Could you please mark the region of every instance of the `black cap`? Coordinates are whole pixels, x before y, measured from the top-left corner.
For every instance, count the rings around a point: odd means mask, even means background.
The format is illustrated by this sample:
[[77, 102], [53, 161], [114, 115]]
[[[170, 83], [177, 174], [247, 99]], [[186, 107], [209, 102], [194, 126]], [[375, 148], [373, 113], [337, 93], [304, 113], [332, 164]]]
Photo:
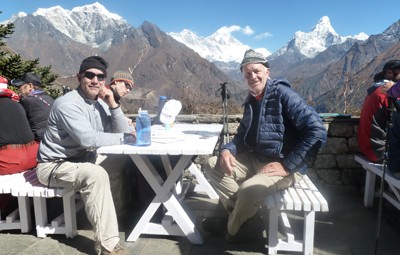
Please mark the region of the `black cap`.
[[103, 57], [97, 56], [92, 56], [83, 60], [80, 67], [79, 72], [80, 74], [85, 72], [85, 71], [89, 69], [94, 68], [101, 70], [103, 73], [103, 74], [107, 75], [107, 71], [108, 65], [107, 61], [102, 58]]
[[400, 69], [400, 60], [391, 60], [386, 63], [385, 64], [383, 68], [383, 71], [389, 70]]
[[31, 83], [36, 86], [41, 86], [41, 78], [36, 74], [32, 72], [27, 72], [29, 73], [25, 73], [22, 77], [16, 79], [12, 79], [10, 83], [11, 83], [12, 86], [19, 87], [27, 83]]

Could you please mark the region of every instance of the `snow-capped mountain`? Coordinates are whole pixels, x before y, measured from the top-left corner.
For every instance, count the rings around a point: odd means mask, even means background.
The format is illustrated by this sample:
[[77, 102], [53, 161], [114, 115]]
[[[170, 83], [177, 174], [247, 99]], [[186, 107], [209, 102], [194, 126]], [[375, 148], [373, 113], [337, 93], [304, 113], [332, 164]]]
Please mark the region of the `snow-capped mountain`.
[[353, 36], [342, 36], [338, 35], [331, 25], [329, 17], [323, 16], [319, 21], [315, 27], [308, 33], [300, 31], [297, 31], [291, 40], [284, 46], [273, 54], [271, 57], [276, 57], [282, 55], [287, 52], [291, 50], [300, 53], [303, 57], [308, 58], [313, 58], [320, 53], [324, 51], [329, 47], [335, 45], [343, 43], [349, 39], [356, 39], [362, 41], [367, 40], [369, 36], [362, 32], [360, 34]]
[[[235, 26], [228, 27], [224, 26], [219, 29], [214, 33], [207, 37], [202, 37], [197, 35], [193, 32], [187, 29], [182, 30], [181, 32], [177, 33], [172, 32], [168, 33], [171, 36], [176, 40], [184, 44], [195, 51], [201, 56], [211, 62], [239, 62], [242, 60], [244, 52], [251, 47], [242, 43], [231, 35], [231, 31], [236, 29], [239, 27]], [[267, 49], [263, 48], [255, 49], [267, 56], [271, 54]]]
[[[246, 87], [238, 67], [243, 53], [248, 47], [232, 36], [232, 31], [237, 31], [238, 27], [223, 27], [208, 37], [203, 38], [186, 29], [179, 33], [167, 33], [159, 29], [156, 25], [146, 21], [135, 29], [118, 15], [108, 12], [100, 3], [65, 10], [58, 6], [47, 9], [39, 9], [33, 14], [18, 13], [9, 20], [1, 23], [13, 22], [16, 30], [6, 41], [7, 47], [27, 59], [40, 59], [41, 66], [51, 65], [52, 70], [66, 78], [72, 77], [83, 58], [92, 55], [101, 55], [110, 61], [110, 73], [119, 68], [131, 67], [137, 86], [151, 92], [152, 99], [155, 103], [159, 94], [174, 95], [182, 94], [182, 88], [191, 88], [199, 98], [211, 100], [215, 95], [216, 88], [222, 81], [229, 81], [231, 98], [242, 102]], [[363, 33], [355, 36], [339, 36], [332, 27], [328, 17], [322, 17], [316, 26], [309, 32], [296, 32], [291, 40], [278, 51], [267, 57], [271, 67], [271, 77], [276, 78], [282, 77], [290, 81], [293, 87], [306, 99], [316, 104], [316, 108], [328, 112], [336, 102], [340, 102], [340, 89], [351, 76], [365, 87], [372, 78], [373, 74], [382, 69], [382, 60], [399, 58], [398, 48], [400, 21], [398, 21], [381, 34], [368, 36]], [[327, 104], [327, 100], [331, 100], [333, 105]], [[76, 82], [71, 80], [70, 87]]]
[[[93, 47], [99, 47], [106, 48], [110, 46], [112, 37], [109, 36], [111, 32], [110, 28], [119, 32], [123, 32], [131, 27], [120, 15], [109, 12], [103, 5], [97, 2], [92, 4], [74, 8], [71, 10], [64, 9], [60, 6], [56, 6], [46, 9], [40, 8], [32, 14], [35, 17], [41, 16], [53, 25], [54, 28], [73, 40]], [[21, 12], [12, 17], [9, 21], [14, 22], [19, 17], [27, 16], [26, 13]]]
[[[117, 14], [109, 12], [104, 6], [97, 2], [96, 3], [67, 10], [59, 6], [55, 6], [47, 9], [40, 8], [31, 15], [36, 16], [41, 16], [47, 20], [59, 31], [75, 41], [94, 47], [99, 47], [106, 49], [110, 46], [112, 38], [113, 30], [120, 33], [132, 28], [122, 17]], [[211, 35], [206, 37], [199, 36], [186, 28], [180, 32], [172, 32], [166, 33], [176, 40], [184, 44], [196, 52], [202, 57], [212, 62], [236, 63], [240, 63], [243, 57], [243, 53], [252, 46], [243, 44], [232, 35], [232, 32], [241, 28], [237, 26], [223, 26]], [[361, 40], [365, 40], [369, 37], [364, 32], [354, 36], [339, 36], [332, 27], [328, 17], [324, 16], [319, 21], [317, 25], [309, 32], [297, 31], [291, 40], [279, 50], [272, 54], [265, 48], [260, 48], [254, 49], [268, 57], [273, 58], [294, 50], [306, 58], [312, 58], [333, 45], [342, 43], [350, 38]], [[13, 16], [9, 21], [13, 22], [19, 17], [28, 15], [22, 12]]]
[[[201, 37], [189, 30], [185, 29], [178, 33], [172, 32], [168, 34], [178, 41], [184, 44], [195, 51], [201, 56], [212, 62], [233, 62], [240, 63], [243, 57], [243, 53], [247, 49], [251, 47], [242, 43], [232, 36], [231, 31], [235, 28], [229, 27], [222, 27], [213, 34], [207, 37]], [[293, 50], [299, 53], [306, 58], [312, 58], [324, 51], [330, 46], [342, 43], [349, 39], [356, 39], [362, 41], [368, 40], [368, 35], [362, 32], [354, 36], [341, 36], [336, 33], [330, 23], [329, 17], [323, 16], [319, 21], [315, 27], [309, 32], [297, 31], [292, 39], [285, 45], [271, 56], [273, 58], [284, 54], [289, 51]], [[255, 49], [267, 57], [272, 54], [265, 48], [259, 48]]]

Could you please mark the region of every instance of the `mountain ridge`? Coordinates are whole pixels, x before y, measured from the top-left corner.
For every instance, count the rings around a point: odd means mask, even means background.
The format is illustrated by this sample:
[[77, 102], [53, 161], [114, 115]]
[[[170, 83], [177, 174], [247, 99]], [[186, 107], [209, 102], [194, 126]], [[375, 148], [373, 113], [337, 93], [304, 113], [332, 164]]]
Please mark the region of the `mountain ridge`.
[[[188, 88], [192, 89], [197, 98], [210, 100], [215, 97], [215, 93], [221, 82], [229, 82], [233, 102], [241, 103], [246, 94], [246, 87], [238, 67], [244, 52], [249, 46], [242, 44], [228, 32], [239, 28], [233, 26], [221, 28], [210, 36], [203, 38], [188, 30], [183, 31], [187, 36], [186, 41], [180, 42], [177, 34], [166, 33], [150, 22], [146, 21], [136, 29], [116, 14], [110, 13], [99, 3], [75, 8], [69, 11], [56, 6], [51, 11], [53, 15], [48, 15], [49, 9], [40, 9], [33, 14], [18, 13], [11, 18], [16, 26], [16, 32], [6, 41], [10, 48], [26, 58], [39, 58], [42, 65], [50, 65], [70, 82], [81, 60], [89, 55], [99, 54], [110, 60], [110, 72], [122, 68], [131, 69], [139, 89], [143, 89], [152, 103], [156, 103], [158, 95], [167, 94], [171, 97], [180, 94]], [[399, 20], [381, 34], [368, 36], [363, 33], [357, 35], [344, 37], [337, 34], [331, 25], [328, 16], [323, 16], [310, 32], [297, 31], [289, 42], [267, 57], [270, 64], [272, 77], [283, 77], [289, 80], [295, 90], [319, 111], [346, 110], [328, 103], [327, 96], [331, 96], [333, 102], [341, 102], [344, 90], [350, 86], [356, 87], [352, 91], [360, 91], [370, 84], [373, 73], [378, 71], [384, 63], [378, 63], [377, 59], [384, 61], [398, 57], [395, 46], [399, 39]], [[359, 96], [351, 95], [358, 100], [353, 106], [358, 107], [362, 101]], [[202, 46], [202, 52], [188, 46]], [[396, 55], [388, 55], [389, 49]], [[346, 76], [353, 76], [352, 81]], [[54, 15], [58, 12], [64, 15]]]

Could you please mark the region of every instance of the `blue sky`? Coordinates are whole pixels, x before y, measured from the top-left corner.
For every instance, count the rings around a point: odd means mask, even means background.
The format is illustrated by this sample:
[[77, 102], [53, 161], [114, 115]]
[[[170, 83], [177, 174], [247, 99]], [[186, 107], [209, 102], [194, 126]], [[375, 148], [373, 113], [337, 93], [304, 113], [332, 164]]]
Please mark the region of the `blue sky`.
[[[398, 0], [387, 0], [383, 2], [371, 0], [297, 0], [275, 1], [268, 0], [250, 1], [240, 0], [203, 0], [199, 1], [169, 0], [98, 0], [110, 12], [118, 14], [134, 27], [140, 26], [145, 20], [155, 24], [162, 30], [166, 32], [179, 32], [186, 28], [191, 30], [199, 36], [207, 37], [223, 26], [241, 28], [233, 31], [232, 35], [243, 43], [255, 48], [263, 47], [272, 52], [278, 49], [291, 39], [296, 31], [308, 32], [317, 24], [321, 17], [328, 16], [335, 31], [341, 36], [354, 35], [363, 32], [369, 35], [381, 33], [399, 19]], [[3, 0], [0, 6], [0, 22], [9, 19], [12, 15], [22, 11], [29, 14], [34, 12], [39, 8], [48, 8], [57, 5], [70, 10], [74, 7], [93, 3], [97, 0], [8, 0]]]

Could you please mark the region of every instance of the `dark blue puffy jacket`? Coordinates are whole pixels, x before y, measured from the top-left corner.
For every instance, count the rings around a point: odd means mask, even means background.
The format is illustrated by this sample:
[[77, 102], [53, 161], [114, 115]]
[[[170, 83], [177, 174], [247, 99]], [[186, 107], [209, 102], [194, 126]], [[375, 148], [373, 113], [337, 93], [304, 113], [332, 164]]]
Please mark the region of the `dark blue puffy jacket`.
[[320, 148], [326, 141], [327, 137], [326, 130], [322, 123], [321, 119], [314, 109], [306, 104], [299, 94], [290, 88], [290, 84], [284, 80], [274, 80], [268, 79], [264, 96], [261, 106], [258, 133], [255, 148], [246, 143], [246, 139], [252, 122], [253, 112], [249, 99], [250, 94], [244, 104], [244, 113], [236, 135], [231, 142], [222, 146], [221, 151], [228, 148], [234, 156], [242, 150], [250, 150], [267, 156], [273, 158], [282, 163], [285, 169], [291, 172], [296, 172], [305, 173], [307, 160], [316, 156]]

